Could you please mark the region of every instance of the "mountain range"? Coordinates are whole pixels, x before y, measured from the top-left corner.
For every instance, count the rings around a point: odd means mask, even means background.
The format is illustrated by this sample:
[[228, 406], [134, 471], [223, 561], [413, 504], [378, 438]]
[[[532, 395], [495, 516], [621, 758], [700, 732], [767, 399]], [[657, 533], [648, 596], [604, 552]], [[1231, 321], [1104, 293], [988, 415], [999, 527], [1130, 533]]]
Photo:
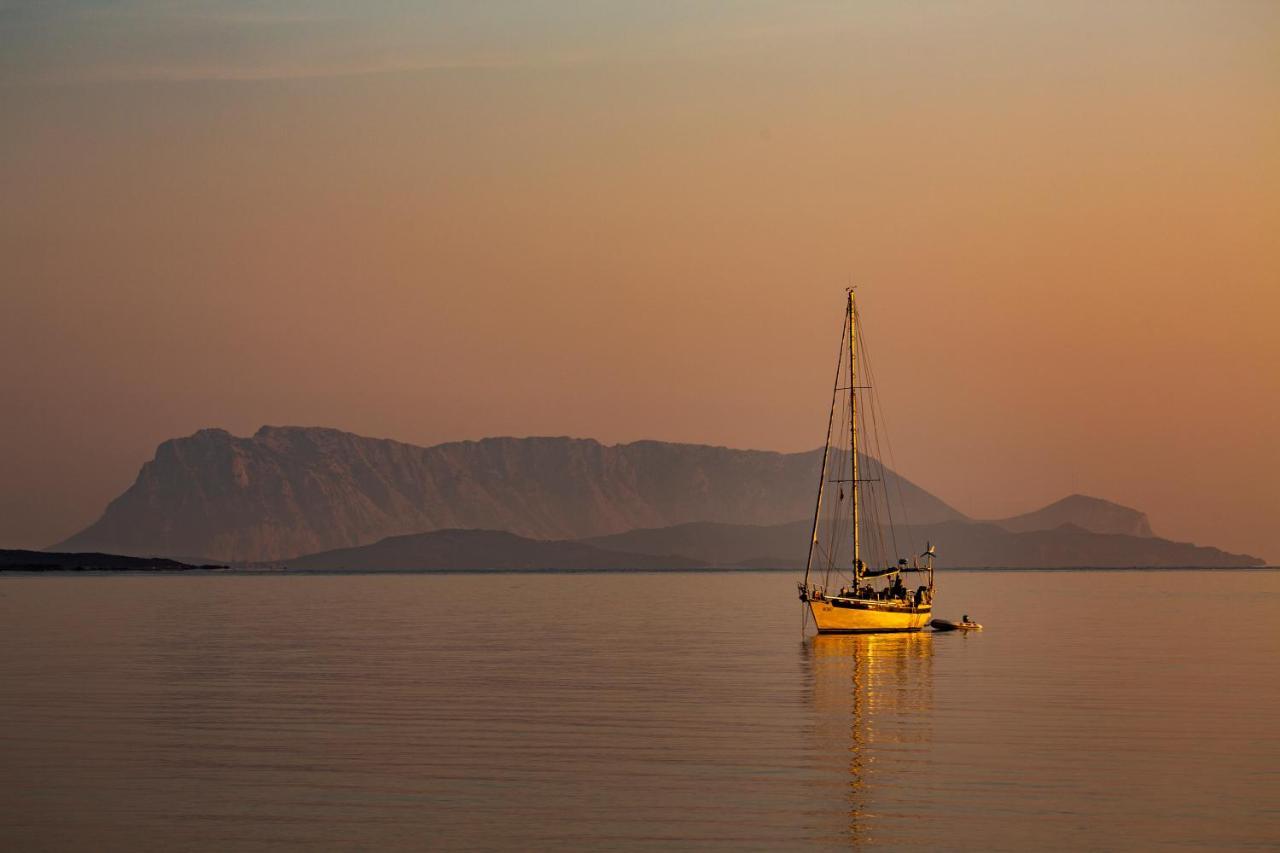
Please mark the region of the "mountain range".
[[[318, 568], [363, 561], [367, 567], [531, 567], [533, 563], [561, 561], [564, 568], [653, 568], [703, 565], [788, 567], [804, 558], [821, 450], [790, 454], [649, 441], [612, 445], [575, 438], [494, 438], [424, 447], [324, 428], [264, 427], [248, 438], [214, 428], [162, 443], [128, 490], [110, 503], [98, 521], [53, 548], [146, 556], [158, 555], [200, 562], [272, 563]], [[932, 494], [872, 460], [863, 459], [893, 493], [900, 489], [906, 513], [920, 537], [944, 544], [944, 565], [1017, 566], [1258, 565], [1257, 558], [1156, 538], [1143, 512], [1078, 494], [1026, 515], [986, 522], [971, 520]]]
[[[495, 438], [422, 447], [322, 428], [264, 427], [247, 439], [214, 428], [162, 443], [128, 490], [111, 502], [98, 522], [54, 547], [63, 551], [98, 550], [127, 554], [195, 555], [218, 561], [282, 560], [308, 553], [367, 544], [386, 537], [453, 528], [504, 530], [534, 539], [575, 539], [700, 520], [766, 525], [795, 520], [811, 513], [820, 457], [818, 451], [790, 454], [646, 441], [610, 446], [586, 438]], [[898, 481], [911, 516], [922, 521], [963, 520], [960, 513], [907, 480]]]

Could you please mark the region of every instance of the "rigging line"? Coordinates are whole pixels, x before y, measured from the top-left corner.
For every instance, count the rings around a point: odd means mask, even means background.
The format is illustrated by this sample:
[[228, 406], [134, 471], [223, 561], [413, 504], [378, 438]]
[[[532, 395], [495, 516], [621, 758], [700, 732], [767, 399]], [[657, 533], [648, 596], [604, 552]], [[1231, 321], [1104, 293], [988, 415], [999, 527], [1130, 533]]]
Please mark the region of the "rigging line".
[[[874, 394], [872, 404], [877, 423], [877, 433], [876, 438], [877, 448], [881, 448], [881, 433], [883, 433], [883, 445], [896, 471], [896, 462], [893, 458], [892, 437], [888, 423], [888, 417], [884, 412], [884, 404], [878, 394]], [[869, 352], [865, 352], [863, 357], [867, 364], [867, 372], [868, 382], [875, 384], [876, 367]], [[895, 478], [895, 484], [896, 490], [899, 495], [899, 508], [906, 524], [906, 502], [902, 499], [900, 478]], [[883, 477], [884, 461], [884, 453], [879, 451], [877, 455]], [[892, 513], [892, 497], [887, 492], [886, 501]]]
[[891, 558], [885, 540], [884, 534], [886, 517], [882, 513], [883, 494], [879, 487], [873, 487], [873, 494], [876, 505], [875, 515], [876, 531], [876, 538], [879, 560], [882, 565], [888, 564]]
[[[896, 560], [897, 545], [894, 536], [894, 526], [889, 491], [883, 486], [883, 462], [881, 456], [881, 452], [878, 420], [873, 416], [873, 421], [877, 431], [876, 440], [877, 465], [880, 469], [882, 479], [877, 487], [877, 492], [882, 498], [884, 509], [884, 517], [877, 516], [881, 526], [879, 539], [886, 561]], [[889, 541], [893, 546], [893, 553], [890, 554], [885, 542], [884, 529], [886, 525], [888, 527]]]
[[903, 493], [902, 478], [898, 471], [896, 460], [892, 446], [891, 433], [882, 402], [877, 399], [880, 409], [880, 420], [884, 424], [885, 434], [885, 443], [888, 456], [895, 473], [894, 484], [897, 493], [905, 530], [909, 546], [915, 555], [919, 542], [919, 538], [911, 522], [905, 498]]
[[[842, 580], [846, 575], [850, 564], [852, 549], [852, 538], [849, 534], [851, 502], [855, 499], [854, 488], [851, 484], [848, 494], [849, 503], [845, 503], [833, 508], [832, 524], [833, 560], [833, 573], [839, 575]], [[852, 469], [851, 459], [848, 441], [850, 417], [847, 405], [842, 405], [841, 410], [841, 434], [842, 438], [841, 475], [845, 477]]]
[[[876, 550], [876, 558], [874, 562], [879, 563], [885, 561], [885, 551], [882, 527], [883, 523], [880, 510], [880, 491], [875, 485], [869, 485], [865, 491], [868, 496], [866, 501], [868, 538], [869, 542]], [[863, 455], [869, 466], [874, 461], [878, 467], [882, 467], [878, 458], [878, 427], [874, 415], [874, 407], [868, 404], [867, 453]], [[877, 478], [867, 478], [868, 483], [873, 483]]]
[[[868, 401], [869, 419], [872, 429], [871, 441], [882, 478], [884, 474], [883, 469], [883, 454], [880, 442], [880, 425], [877, 411], [878, 395], [873, 395], [873, 399]], [[896, 554], [897, 548], [893, 527], [892, 510], [889, 494], [886, 489], [884, 496], [886, 518], [888, 522], [890, 538]], [[869, 356], [868, 347], [865, 336], [860, 342], [863, 349], [862, 357], [867, 365], [869, 378], [873, 367]], [[877, 510], [877, 537], [881, 547], [882, 555], [886, 551], [884, 539], [883, 525], [879, 524], [881, 520]]]
[[[836, 403], [838, 391], [833, 390], [826, 438], [824, 442], [822, 462], [819, 480], [819, 485], [814, 514], [813, 526], [811, 531], [809, 553], [807, 558], [804, 582], [807, 588], [809, 575], [812, 565], [813, 547], [817, 538], [819, 519], [826, 475], [826, 468], [829, 455], [832, 424], [834, 420]], [[841, 358], [846, 334], [843, 323], [839, 348], [833, 389], [839, 385]]]
[[820, 546], [819, 547], [820, 556], [829, 561], [830, 556], [825, 549]]
[[[887, 450], [887, 455], [895, 473], [894, 484], [909, 546], [914, 554], [918, 544], [915, 532], [911, 523], [902, 487], [902, 480], [898, 472], [896, 460], [892, 446], [891, 431], [882, 401], [877, 394], [872, 405], [878, 409], [878, 422], [883, 424], [885, 449]], [[868, 382], [875, 384], [874, 365], [867, 355]], [[883, 456], [881, 456], [881, 463], [883, 468]], [[896, 532], [894, 536], [896, 549]]]
[[822, 556], [823, 584], [824, 588], [829, 587], [831, 570], [834, 560], [831, 547], [832, 543], [831, 526], [824, 518], [818, 546]]
[[818, 540], [815, 546], [813, 567], [810, 571], [818, 576], [815, 579], [815, 587], [819, 581], [824, 585], [828, 582], [829, 572], [829, 565], [831, 560], [829, 542], [829, 525], [824, 511], [819, 523]]
[[[894, 461], [896, 477], [896, 461], [892, 460], [891, 438], [888, 434], [889, 429], [882, 402], [878, 394], [874, 394], [871, 401], [872, 419], [875, 425], [875, 446], [882, 480], [886, 477], [884, 466], [884, 453], [881, 447], [881, 427], [883, 424], [884, 441], [892, 461]], [[893, 521], [892, 495], [886, 486], [885, 490], [885, 502], [889, 525], [889, 533], [896, 559], [901, 556], [896, 536], [896, 531]], [[864, 349], [863, 357], [867, 372], [867, 381], [875, 386], [874, 365], [867, 351], [865, 335], [861, 342]], [[896, 480], [900, 508], [905, 522], [906, 518], [905, 502], [902, 498], [900, 480]], [[908, 530], [908, 540], [912, 538]]]
[[[832, 509], [831, 517], [826, 530], [828, 535], [827, 560], [824, 577], [824, 586], [830, 588], [830, 577], [839, 557], [840, 530], [841, 520], [844, 514], [840, 501]], [[842, 445], [835, 448], [836, 466], [840, 473], [844, 473], [848, 455]], [[847, 422], [847, 412], [842, 405], [839, 423], [839, 435], [844, 435]]]
[[[822, 532], [827, 543], [823, 545], [823, 554], [826, 559], [823, 563], [823, 571], [822, 582], [824, 588], [831, 589], [831, 571], [836, 564], [837, 556], [837, 550], [836, 525], [827, 520]], [[840, 515], [842, 501], [835, 503], [832, 509], [833, 514]], [[837, 462], [840, 461], [837, 447]]]
[[[878, 542], [878, 518], [879, 514], [874, 486], [860, 483], [860, 497], [862, 501], [863, 514], [862, 527], [866, 531], [867, 559], [863, 561], [872, 564], [878, 564], [880, 557]], [[860, 462], [865, 462], [869, 466], [874, 453], [874, 426], [868, 410], [863, 431], [865, 438], [861, 452]], [[868, 409], [864, 398], [863, 409]], [[862, 339], [858, 348], [862, 349]], [[866, 394], [860, 395], [865, 398]]]
[[[873, 527], [874, 540], [878, 550], [878, 562], [883, 562], [885, 558], [885, 552], [883, 532], [883, 519], [881, 515], [880, 489], [875, 486], [869, 486], [870, 497], [868, 501]], [[870, 428], [868, 446], [874, 457], [868, 453], [868, 464], [873, 458], [879, 466], [878, 425], [875, 419], [873, 406], [868, 405], [869, 414], [868, 421]]]
[[[819, 515], [818, 547], [822, 557], [822, 579], [823, 587], [828, 587], [831, 582], [831, 567], [836, 558], [832, 554], [831, 525], [827, 519], [830, 511], [828, 507], [835, 506], [835, 511], [840, 511], [840, 501], [826, 501]], [[828, 455], [827, 471], [841, 470], [840, 447], [832, 447], [828, 445]], [[836, 366], [837, 376], [844, 365], [844, 347], [841, 347], [840, 360]], [[832, 401], [832, 407], [838, 406], [838, 401]], [[837, 424], [842, 422], [837, 420]]]

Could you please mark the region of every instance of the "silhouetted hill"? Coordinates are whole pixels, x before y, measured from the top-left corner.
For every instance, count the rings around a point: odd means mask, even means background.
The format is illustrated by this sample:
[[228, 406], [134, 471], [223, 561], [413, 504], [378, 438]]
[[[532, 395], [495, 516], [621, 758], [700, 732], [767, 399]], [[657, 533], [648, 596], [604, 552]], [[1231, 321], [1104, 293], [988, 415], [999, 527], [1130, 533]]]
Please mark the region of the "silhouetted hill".
[[[957, 567], [990, 568], [1060, 568], [1083, 567], [1108, 568], [1149, 567], [1250, 567], [1263, 565], [1262, 559], [1160, 538], [1089, 532], [1076, 525], [1014, 533], [994, 524], [958, 521], [916, 526], [914, 545], [900, 539], [904, 557], [910, 558], [928, 541], [938, 546], [938, 568]], [[810, 529], [808, 521], [772, 526], [752, 526], [721, 524], [690, 524], [658, 529], [646, 529], [587, 540], [592, 545], [650, 554], [680, 554], [717, 566], [799, 568], [804, 566]]]
[[288, 568], [299, 570], [350, 570], [383, 571], [440, 570], [641, 570], [702, 568], [706, 563], [680, 557], [630, 554], [602, 549], [578, 542], [533, 540], [502, 531], [478, 530], [442, 530], [421, 534], [391, 537], [366, 546], [333, 550], [286, 561]]
[[921, 530], [939, 548], [939, 566], [1015, 568], [1065, 568], [1194, 567], [1215, 568], [1263, 566], [1265, 561], [1250, 555], [1232, 553], [1213, 548], [1159, 538], [1087, 531], [1074, 524], [1065, 524], [1051, 530], [1033, 530], [1014, 533], [993, 524], [961, 522], [950, 522], [926, 527]]
[[181, 571], [205, 568], [220, 568], [216, 566], [192, 565], [164, 558], [135, 557], [98, 553], [64, 553], [22, 550], [0, 550], [0, 571]]
[[[767, 525], [799, 519], [811, 512], [820, 451], [791, 454], [647, 441], [608, 446], [586, 438], [496, 438], [423, 447], [321, 428], [264, 427], [249, 439], [214, 428], [162, 443], [128, 490], [111, 502], [98, 522], [54, 547], [60, 550], [98, 550], [132, 554], [201, 554], [216, 560], [265, 561], [374, 542], [390, 536], [453, 528], [506, 530], [530, 538], [571, 539], [698, 521]], [[962, 515], [912, 483], [900, 481], [911, 518], [923, 521], [961, 520]]]
[[1134, 509], [1106, 500], [1078, 494], [1074, 494], [1033, 512], [988, 522], [1012, 532], [1023, 532], [1035, 530], [1051, 530], [1068, 523], [1091, 532], [1121, 534], [1139, 537], [1150, 537], [1154, 535], [1146, 514]]
[[786, 524], [765, 526], [704, 522], [697, 522], [661, 528], [647, 528], [582, 540], [587, 543], [602, 548], [649, 554], [678, 554], [716, 566], [757, 565], [773, 564], [780, 568], [803, 564], [811, 530], [810, 521], [799, 521]]

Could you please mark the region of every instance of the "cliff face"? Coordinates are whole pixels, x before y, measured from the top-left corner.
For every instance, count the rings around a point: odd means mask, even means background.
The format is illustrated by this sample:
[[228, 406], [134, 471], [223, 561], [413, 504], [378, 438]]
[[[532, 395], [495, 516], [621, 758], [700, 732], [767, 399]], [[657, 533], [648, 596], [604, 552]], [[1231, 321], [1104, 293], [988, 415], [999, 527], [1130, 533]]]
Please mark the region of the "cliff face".
[[[372, 543], [385, 537], [450, 528], [483, 528], [543, 539], [572, 539], [698, 521], [764, 525], [793, 521], [810, 515], [819, 462], [818, 451], [788, 454], [647, 441], [609, 447], [585, 438], [499, 438], [422, 447], [322, 428], [264, 427], [247, 439], [214, 428], [162, 443], [130, 489], [113, 501], [96, 523], [54, 547], [62, 550], [97, 550], [136, 555], [178, 555], [230, 561], [281, 560], [303, 554]], [[901, 481], [912, 520], [924, 523], [961, 519], [961, 514], [913, 484]]]

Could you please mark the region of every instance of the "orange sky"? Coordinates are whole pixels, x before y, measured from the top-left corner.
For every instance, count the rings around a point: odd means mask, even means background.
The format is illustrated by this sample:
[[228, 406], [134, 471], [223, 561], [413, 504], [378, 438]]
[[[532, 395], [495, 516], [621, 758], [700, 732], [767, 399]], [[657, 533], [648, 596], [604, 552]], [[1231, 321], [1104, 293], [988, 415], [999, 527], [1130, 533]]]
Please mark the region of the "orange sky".
[[163, 439], [213, 425], [248, 434], [264, 423], [326, 425], [422, 443], [503, 434], [573, 434], [611, 442], [651, 438], [797, 451], [820, 443], [845, 283], [856, 280], [901, 471], [973, 516], [1012, 515], [1078, 490], [1147, 510], [1157, 533], [1280, 559], [1272, 534], [1280, 507], [1280, 5], [1269, 3], [702, 4], [671, 12], [629, 4], [439, 4], [415, 13], [390, 4], [197, 5], [174, 10], [138, 2], [0, 8], [0, 395], [0, 547], [45, 545], [92, 521]]

